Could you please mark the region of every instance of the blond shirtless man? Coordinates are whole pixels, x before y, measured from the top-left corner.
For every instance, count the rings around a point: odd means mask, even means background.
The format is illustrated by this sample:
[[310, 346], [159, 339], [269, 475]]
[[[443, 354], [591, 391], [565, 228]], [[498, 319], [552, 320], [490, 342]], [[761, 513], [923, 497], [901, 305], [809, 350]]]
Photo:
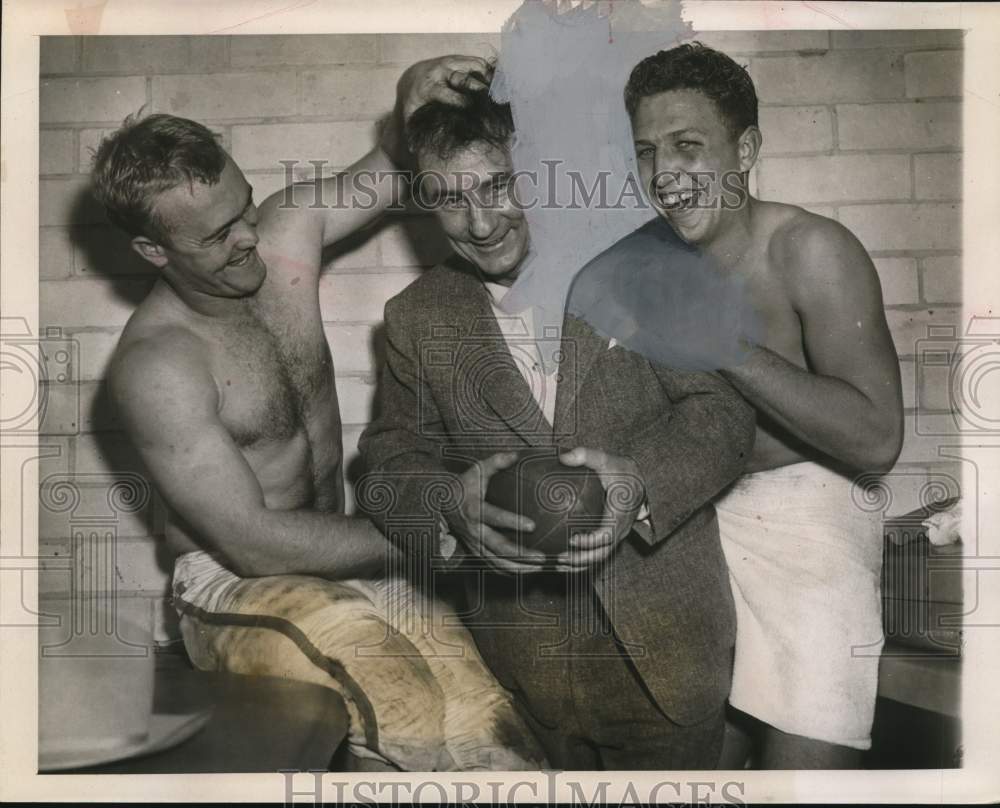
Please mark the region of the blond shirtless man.
[[756, 761], [763, 768], [844, 768], [859, 765], [860, 751], [869, 747], [882, 638], [879, 593], [881, 534], [877, 519], [859, 507], [852, 478], [857, 472], [890, 470], [902, 446], [902, 410], [898, 362], [884, 315], [879, 282], [871, 260], [857, 239], [839, 223], [795, 206], [757, 199], [747, 192], [747, 177], [761, 150], [755, 89], [747, 72], [727, 56], [695, 42], [649, 56], [633, 69], [625, 93], [640, 173], [654, 208], [676, 237], [699, 250], [718, 272], [740, 279], [758, 318], [756, 335], [743, 341], [744, 361], [721, 371], [758, 410], [758, 430], [746, 475], [716, 502], [737, 610], [738, 630], [731, 706], [753, 717], [761, 736]]
[[[95, 189], [113, 221], [132, 235], [131, 247], [158, 270], [156, 283], [128, 321], [112, 361], [108, 385], [125, 426], [169, 510], [165, 540], [175, 553], [174, 596], [188, 653], [197, 666], [318, 681], [340, 690], [349, 704], [351, 749], [361, 768], [518, 768], [539, 763], [489, 733], [478, 719], [461, 728], [462, 705], [443, 706], [460, 688], [442, 694], [422, 643], [431, 639], [388, 632], [379, 610], [386, 598], [384, 579], [397, 551], [367, 519], [345, 516], [340, 418], [331, 356], [323, 332], [318, 292], [323, 249], [377, 218], [404, 187], [391, 172], [405, 159], [401, 127], [412, 111], [431, 99], [456, 100], [455, 89], [478, 85], [486, 63], [473, 57], [446, 57], [413, 65], [400, 79], [396, 106], [378, 146], [337, 177], [296, 184], [258, 203], [246, 178], [209, 130], [197, 123], [165, 114], [129, 120], [99, 146], [93, 171]], [[477, 656], [466, 657], [461, 682], [472, 682], [471, 709], [498, 719], [498, 729], [511, 729], [504, 697]], [[381, 654], [360, 655], [357, 646], [381, 647]]]

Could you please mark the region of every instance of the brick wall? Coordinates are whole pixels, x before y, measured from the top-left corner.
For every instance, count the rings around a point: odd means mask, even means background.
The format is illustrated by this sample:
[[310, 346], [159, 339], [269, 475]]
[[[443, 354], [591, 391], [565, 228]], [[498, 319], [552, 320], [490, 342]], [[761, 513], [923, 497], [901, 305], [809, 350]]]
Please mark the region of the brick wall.
[[[261, 199], [286, 182], [278, 159], [326, 159], [330, 168], [343, 167], [371, 146], [377, 118], [391, 107], [394, 85], [403, 68], [417, 59], [448, 52], [489, 54], [500, 45], [498, 34], [389, 35], [43, 38], [41, 47], [40, 150], [40, 321], [78, 344], [77, 385], [50, 379], [42, 434], [54, 453], [42, 464], [41, 546], [56, 566], [69, 550], [69, 537], [103, 512], [115, 546], [115, 589], [122, 596], [148, 598], [159, 615], [161, 638], [171, 634], [169, 611], [162, 606], [170, 565], [155, 537], [162, 532], [163, 510], [155, 496], [125, 512], [107, 507], [108, 476], [142, 472], [107, 400], [101, 379], [123, 324], [152, 281], [151, 269], [129, 251], [125, 238], [107, 224], [86, 191], [91, 151], [104, 133], [140, 107], [199, 119], [219, 133]], [[959, 324], [961, 296], [960, 151], [961, 35], [957, 32], [804, 32], [710, 33], [699, 37], [748, 63], [760, 94], [764, 153], [754, 179], [762, 197], [803, 204], [850, 227], [872, 253], [882, 282], [888, 315], [902, 363], [908, 427], [906, 447], [892, 479], [894, 514], [916, 507], [921, 488], [936, 474], [958, 475], [956, 466], [937, 459], [937, 438], [917, 435], [916, 415], [947, 418], [947, 380], [917, 387], [916, 342], [931, 324]], [[448, 251], [430, 219], [410, 216], [389, 220], [349, 240], [330, 255], [321, 286], [323, 315], [337, 370], [347, 462], [353, 470], [357, 439], [369, 417], [376, 367], [376, 335], [384, 301]], [[59, 474], [73, 477], [80, 497], [72, 509], [53, 501]], [[67, 593], [68, 572], [55, 568], [42, 576], [42, 593]]]

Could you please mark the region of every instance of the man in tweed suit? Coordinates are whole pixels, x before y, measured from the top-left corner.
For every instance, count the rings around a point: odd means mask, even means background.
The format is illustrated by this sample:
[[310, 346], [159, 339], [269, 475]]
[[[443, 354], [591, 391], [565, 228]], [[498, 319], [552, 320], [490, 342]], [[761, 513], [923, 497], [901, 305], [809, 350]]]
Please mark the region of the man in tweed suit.
[[[737, 477], [752, 446], [754, 416], [736, 391], [714, 374], [661, 368], [593, 331], [584, 321], [567, 315], [557, 336], [533, 323], [531, 316], [508, 318], [498, 306], [529, 253], [527, 224], [509, 186], [512, 125], [509, 108], [475, 92], [464, 107], [431, 103], [416, 112], [408, 125], [409, 144], [433, 187], [423, 189], [456, 253], [386, 303], [386, 358], [375, 419], [359, 442], [370, 476], [359, 486], [359, 503], [418, 568], [444, 568], [462, 577], [467, 599], [465, 619], [489, 667], [514, 696], [554, 767], [565, 769], [695, 769], [715, 767], [721, 745], [735, 627], [731, 594], [711, 499]], [[497, 528], [531, 530], [530, 521], [482, 502], [490, 475], [517, 462], [513, 450], [548, 446], [566, 466], [586, 466], [598, 472], [606, 488], [626, 484], [628, 496], [607, 511], [604, 527], [579, 536], [553, 562], [506, 539]], [[608, 263], [600, 256], [577, 277], [577, 286], [599, 285]], [[449, 457], [472, 463], [459, 473]]]

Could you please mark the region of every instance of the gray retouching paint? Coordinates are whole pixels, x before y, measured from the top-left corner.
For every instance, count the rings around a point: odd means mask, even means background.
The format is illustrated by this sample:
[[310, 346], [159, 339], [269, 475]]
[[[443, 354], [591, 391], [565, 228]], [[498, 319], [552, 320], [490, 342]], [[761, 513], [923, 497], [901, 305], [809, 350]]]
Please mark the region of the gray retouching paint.
[[[508, 314], [534, 317], [536, 333], [561, 322], [564, 309], [585, 320], [600, 333], [656, 362], [680, 369], [709, 370], [736, 365], [744, 355], [737, 338], [758, 335], [754, 314], [738, 281], [720, 272], [706, 256], [684, 247], [647, 202], [638, 179], [630, 122], [624, 105], [623, 90], [631, 69], [644, 57], [694, 38], [690, 25], [681, 18], [681, 3], [671, 1], [647, 8], [635, 0], [580, 6], [526, 0], [506, 23], [501, 34], [501, 50], [491, 92], [495, 100], [511, 103], [516, 132], [511, 154], [515, 171], [534, 173], [538, 181], [517, 181], [519, 203], [524, 204], [531, 238], [531, 250], [502, 307]], [[589, 204], [585, 192], [600, 186], [603, 172], [607, 205], [599, 205], [600, 190]]]

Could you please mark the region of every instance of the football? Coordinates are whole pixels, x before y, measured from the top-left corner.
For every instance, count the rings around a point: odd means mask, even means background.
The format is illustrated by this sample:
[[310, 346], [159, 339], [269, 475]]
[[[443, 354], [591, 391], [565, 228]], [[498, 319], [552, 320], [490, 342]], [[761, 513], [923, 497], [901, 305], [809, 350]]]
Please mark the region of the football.
[[515, 464], [494, 474], [487, 485], [486, 501], [496, 506], [532, 519], [536, 530], [527, 532], [499, 529], [503, 534], [526, 549], [539, 550], [549, 556], [557, 555], [568, 548], [569, 538], [574, 534], [590, 531], [598, 526], [605, 507], [605, 491], [597, 473], [587, 467], [570, 467], [562, 464], [553, 450], [524, 450]]

